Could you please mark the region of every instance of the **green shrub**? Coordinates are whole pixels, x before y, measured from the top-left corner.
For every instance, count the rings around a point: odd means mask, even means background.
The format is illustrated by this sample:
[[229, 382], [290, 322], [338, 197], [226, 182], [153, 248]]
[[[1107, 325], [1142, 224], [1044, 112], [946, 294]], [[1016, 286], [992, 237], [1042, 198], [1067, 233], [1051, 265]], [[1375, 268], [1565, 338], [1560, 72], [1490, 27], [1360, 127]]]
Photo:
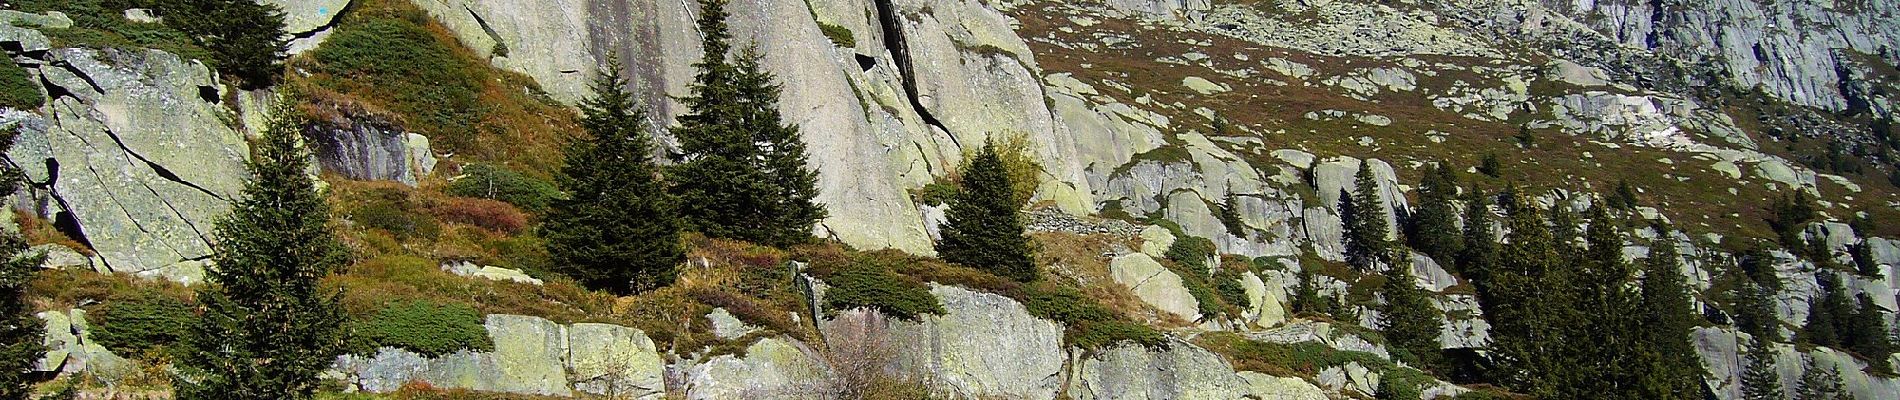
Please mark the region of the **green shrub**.
[[410, 127], [442, 143], [444, 148], [451, 151], [467, 150], [477, 135], [477, 126], [484, 109], [478, 91], [483, 70], [457, 57], [450, 43], [443, 43], [426, 28], [427, 16], [413, 11], [396, 15], [369, 14], [349, 19], [336, 29], [334, 34], [310, 54], [319, 65], [314, 69], [333, 78], [315, 80], [319, 85], [362, 98], [373, 98], [390, 111], [403, 116]]
[[904, 319], [914, 319], [925, 314], [941, 315], [945, 310], [935, 297], [925, 289], [923, 284], [913, 279], [896, 274], [884, 266], [862, 262], [855, 262], [832, 276], [827, 283], [831, 286], [825, 293], [827, 307], [832, 311], [859, 308], [874, 308], [888, 315]]
[[1069, 325], [1087, 321], [1109, 321], [1117, 319], [1112, 311], [1079, 291], [1068, 287], [1057, 287], [1049, 289], [1036, 290], [1029, 294], [1025, 302], [1028, 312], [1036, 317], [1054, 320]]
[[1065, 336], [1069, 344], [1084, 349], [1100, 349], [1117, 343], [1128, 342], [1134, 343], [1150, 348], [1159, 348], [1168, 345], [1166, 336], [1150, 327], [1142, 324], [1122, 321], [1101, 321], [1099, 322], [1087, 322], [1071, 327]]
[[122, 355], [133, 355], [162, 353], [170, 345], [180, 341], [197, 321], [193, 305], [182, 299], [152, 290], [137, 290], [121, 297], [116, 295], [91, 313], [89, 317], [93, 338], [110, 350]]
[[466, 197], [476, 197], [497, 200], [509, 203], [528, 211], [539, 213], [546, 212], [554, 200], [561, 197], [561, 193], [551, 183], [521, 173], [505, 167], [488, 164], [470, 164], [462, 166], [463, 177], [450, 184], [447, 191], [451, 195]]
[[823, 34], [835, 44], [841, 47], [850, 48], [854, 48], [856, 44], [853, 32], [847, 28], [837, 25], [820, 22], [819, 25]]
[[945, 204], [956, 196], [959, 190], [955, 183], [944, 179], [940, 179], [921, 188], [914, 190], [912, 194], [913, 200], [921, 204], [932, 206], [939, 206]]
[[391, 188], [379, 188], [370, 191], [362, 203], [349, 213], [349, 219], [364, 227], [384, 230], [400, 239], [435, 238], [441, 234], [441, 224], [422, 210], [420, 205], [412, 199], [406, 190]]
[[32, 81], [26, 70], [9, 58], [0, 61], [0, 106], [22, 110], [29, 110], [36, 109], [43, 105], [45, 100], [37, 84]]
[[1213, 280], [1215, 292], [1226, 304], [1243, 309], [1251, 306], [1251, 302], [1246, 293], [1245, 288], [1241, 283], [1241, 274], [1231, 269], [1224, 269], [1214, 275]]
[[1196, 267], [1204, 273], [1208, 269], [1207, 261], [1217, 253], [1217, 247], [1211, 240], [1199, 237], [1185, 236], [1176, 240], [1163, 255], [1167, 258], [1188, 266]]
[[421, 300], [393, 302], [357, 325], [358, 352], [367, 352], [379, 347], [398, 347], [433, 357], [461, 350], [488, 351], [493, 350], [493, 345], [483, 325], [482, 316], [474, 309], [466, 305], [450, 303], [442, 304]]

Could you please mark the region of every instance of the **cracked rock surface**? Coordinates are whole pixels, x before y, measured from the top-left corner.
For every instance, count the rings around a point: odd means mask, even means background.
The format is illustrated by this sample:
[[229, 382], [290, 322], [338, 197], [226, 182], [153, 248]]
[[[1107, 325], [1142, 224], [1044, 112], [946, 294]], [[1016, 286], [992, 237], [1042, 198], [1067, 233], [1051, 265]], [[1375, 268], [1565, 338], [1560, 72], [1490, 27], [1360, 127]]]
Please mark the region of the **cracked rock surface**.
[[111, 271], [137, 273], [210, 256], [211, 221], [229, 211], [229, 200], [238, 196], [247, 175], [243, 164], [248, 151], [242, 136], [227, 124], [211, 72], [203, 64], [160, 51], [57, 49], [47, 53], [45, 62], [37, 72], [52, 99], [39, 115], [12, 111], [0, 119], [21, 126], [19, 141], [5, 156], [23, 169], [32, 186], [39, 212], [50, 219], [73, 221], [67, 233], [91, 245]]

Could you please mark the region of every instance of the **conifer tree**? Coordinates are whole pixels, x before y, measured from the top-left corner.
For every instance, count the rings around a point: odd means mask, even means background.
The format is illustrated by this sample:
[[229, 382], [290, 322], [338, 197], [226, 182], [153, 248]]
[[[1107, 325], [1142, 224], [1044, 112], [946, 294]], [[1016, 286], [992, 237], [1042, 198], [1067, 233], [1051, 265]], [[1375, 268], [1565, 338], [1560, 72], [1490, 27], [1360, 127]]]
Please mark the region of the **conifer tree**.
[[1299, 280], [1294, 297], [1292, 301], [1295, 313], [1303, 313], [1326, 314], [1332, 311], [1325, 308], [1318, 292], [1315, 273], [1302, 267], [1298, 272]]
[[1746, 355], [1746, 362], [1741, 379], [1742, 393], [1741, 400], [1783, 400], [1783, 393], [1776, 365], [1775, 353], [1772, 347], [1771, 340], [1758, 336], [1751, 339]]
[[1370, 162], [1361, 162], [1355, 176], [1355, 188], [1350, 194], [1342, 193], [1342, 215], [1345, 231], [1345, 250], [1348, 263], [1363, 271], [1371, 271], [1374, 265], [1388, 262], [1390, 224], [1380, 197], [1378, 182], [1370, 170]]
[[1635, 209], [1639, 202], [1636, 192], [1632, 186], [1625, 180], [1619, 180], [1611, 197], [1604, 200], [1613, 208], [1626, 211]]
[[165, 17], [164, 22], [191, 37], [193, 41], [211, 52], [220, 71], [242, 78], [249, 86], [260, 87], [271, 85], [282, 70], [280, 61], [288, 50], [289, 35], [286, 31], [285, 14], [276, 5], [250, 0], [160, 0], [153, 2]]
[[1589, 208], [1587, 217], [1589, 222], [1585, 235], [1588, 246], [1574, 265], [1578, 268], [1573, 282], [1557, 286], [1574, 288], [1578, 318], [1572, 319], [1564, 336], [1572, 351], [1569, 371], [1579, 376], [1569, 390], [1575, 396], [1630, 399], [1644, 398], [1640, 384], [1640, 350], [1646, 328], [1642, 324], [1639, 295], [1626, 284], [1634, 272], [1623, 258], [1623, 234], [1605, 206], [1600, 204]]
[[1791, 193], [1775, 198], [1771, 206], [1772, 218], [1768, 221], [1772, 230], [1776, 233], [1780, 244], [1785, 248], [1793, 249], [1799, 248], [1801, 231], [1806, 225], [1817, 217], [1818, 213], [1812, 199], [1805, 190], [1795, 189]]
[[1891, 333], [1887, 330], [1880, 308], [1867, 293], [1861, 293], [1856, 296], [1859, 305], [1847, 325], [1848, 331], [1844, 340], [1852, 351], [1869, 360], [1874, 371], [1885, 373], [1892, 372], [1892, 366], [1888, 361], [1889, 355], [1893, 353]]
[[1871, 245], [1864, 241], [1849, 245], [1848, 251], [1855, 265], [1857, 272], [1863, 276], [1876, 279], [1884, 279], [1879, 263], [1873, 256], [1871, 250]]
[[1581, 250], [1578, 246], [1578, 241], [1582, 236], [1579, 222], [1575, 213], [1565, 202], [1559, 201], [1548, 210], [1548, 217], [1553, 244], [1561, 255], [1568, 258], [1577, 258], [1582, 256]]
[[672, 283], [684, 258], [676, 199], [666, 193], [654, 158], [653, 140], [645, 130], [645, 114], [620, 74], [621, 64], [613, 57], [598, 73], [592, 85], [593, 96], [581, 103], [583, 134], [575, 138], [566, 150], [566, 163], [556, 181], [569, 196], [556, 201], [544, 224], [548, 254], [558, 270], [591, 288], [626, 294], [655, 288]]
[[1850, 302], [1844, 290], [1843, 283], [1838, 275], [1830, 271], [1817, 271], [1815, 275], [1818, 286], [1818, 298], [1811, 302], [1808, 316], [1803, 326], [1803, 339], [1810, 343], [1821, 346], [1838, 347], [1842, 344], [1841, 335], [1848, 330], [1847, 324], [1854, 313], [1854, 304]]
[[1772, 301], [1774, 289], [1759, 285], [1748, 279], [1741, 279], [1738, 286], [1734, 289], [1734, 325], [1743, 332], [1768, 340], [1779, 339], [1779, 321], [1774, 313]]
[[1410, 225], [1411, 229], [1406, 236], [1412, 247], [1442, 263], [1449, 263], [1459, 254], [1463, 246], [1457, 225], [1457, 210], [1453, 202], [1457, 195], [1457, 186], [1456, 177], [1450, 169], [1449, 164], [1440, 162], [1435, 169], [1425, 175], [1420, 188], [1420, 208]]
[[342, 292], [320, 288], [319, 280], [347, 261], [347, 253], [328, 227], [329, 210], [306, 170], [309, 156], [298, 142], [300, 122], [290, 100], [283, 100], [248, 165], [252, 176], [229, 215], [216, 223], [213, 262], [206, 272], [206, 285], [198, 290], [201, 320], [195, 325], [177, 364], [182, 372], [175, 382], [179, 399], [253, 400], [309, 399], [320, 382], [318, 375], [327, 369], [343, 351], [345, 316], [338, 304]]
[[1845, 393], [1839, 373], [1833, 368], [1820, 365], [1812, 357], [1808, 357], [1806, 365], [1794, 391], [1793, 400], [1845, 400], [1851, 398], [1850, 394]]
[[1502, 247], [1495, 269], [1484, 274], [1486, 283], [1477, 286], [1480, 305], [1491, 326], [1491, 349], [1499, 369], [1493, 371], [1495, 381], [1540, 397], [1553, 398], [1562, 396], [1569, 380], [1564, 339], [1566, 322], [1575, 320], [1570, 304], [1570, 292], [1560, 285], [1568, 282], [1567, 273], [1556, 265], [1564, 261], [1539, 210], [1513, 188], [1507, 190], [1502, 202], [1509, 204], [1507, 245]]
[[1024, 235], [1025, 225], [1020, 212], [1021, 205], [1013, 201], [1011, 179], [998, 154], [994, 142], [988, 140], [963, 173], [959, 191], [950, 203], [937, 247], [940, 257], [947, 261], [975, 268], [988, 270], [998, 275], [1024, 282], [1034, 281], [1038, 274], [1033, 263], [1029, 241]]
[[805, 148], [795, 128], [782, 124], [777, 105], [778, 90], [771, 75], [760, 68], [758, 52], [746, 50], [735, 61], [727, 61], [732, 48], [724, 7], [727, 0], [701, 0], [702, 12], [697, 24], [702, 37], [703, 58], [694, 65], [698, 73], [691, 87], [692, 94], [681, 100], [690, 111], [679, 118], [680, 127], [673, 131], [681, 146], [669, 178], [680, 199], [681, 213], [689, 227], [713, 237], [738, 239], [773, 245], [787, 245], [809, 241], [812, 224], [826, 216], [822, 207], [814, 203], [816, 175], [805, 167]]
[[1496, 240], [1496, 231], [1492, 221], [1488, 198], [1482, 191], [1474, 187], [1466, 200], [1464, 214], [1465, 225], [1462, 236], [1462, 247], [1454, 267], [1475, 285], [1483, 286], [1489, 283], [1488, 275], [1495, 269], [1500, 246]]
[[1701, 399], [1703, 368], [1696, 355], [1691, 339], [1691, 331], [1695, 325], [1689, 288], [1681, 273], [1680, 257], [1675, 245], [1667, 236], [1668, 229], [1660, 229], [1666, 236], [1651, 241], [1649, 257], [1644, 261], [1644, 277], [1641, 288], [1641, 317], [1644, 336], [1639, 346], [1642, 357], [1636, 364], [1641, 394], [1640, 398], [1664, 400], [1684, 400]]
[[1382, 291], [1385, 301], [1380, 329], [1399, 358], [1422, 369], [1433, 369], [1443, 364], [1438, 338], [1443, 325], [1441, 312], [1432, 304], [1429, 292], [1417, 286], [1407, 267], [1410, 263], [1404, 261], [1404, 255], [1396, 256], [1394, 265], [1385, 270]]
[[[33, 391], [29, 385], [33, 380], [26, 374], [41, 357], [43, 352], [43, 322], [33, 315], [33, 308], [24, 296], [27, 287], [44, 258], [44, 254], [27, 254], [27, 242], [17, 233], [0, 230], [0, 371], [6, 371], [0, 374], [0, 399], [26, 399]], [[14, 193], [22, 183], [22, 175], [13, 163], [0, 163], [0, 192]], [[11, 148], [17, 135], [17, 128], [0, 129], [0, 154]]]

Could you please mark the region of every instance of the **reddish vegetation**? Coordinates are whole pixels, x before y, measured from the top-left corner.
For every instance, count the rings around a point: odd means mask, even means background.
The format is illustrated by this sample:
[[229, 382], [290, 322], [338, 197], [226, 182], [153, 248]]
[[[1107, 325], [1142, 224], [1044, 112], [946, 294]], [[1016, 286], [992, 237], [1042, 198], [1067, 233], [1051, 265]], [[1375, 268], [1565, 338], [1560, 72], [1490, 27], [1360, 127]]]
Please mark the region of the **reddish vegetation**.
[[522, 232], [528, 225], [528, 215], [509, 203], [487, 199], [459, 197], [450, 197], [430, 206], [430, 213], [442, 221], [472, 225], [500, 233], [515, 234]]

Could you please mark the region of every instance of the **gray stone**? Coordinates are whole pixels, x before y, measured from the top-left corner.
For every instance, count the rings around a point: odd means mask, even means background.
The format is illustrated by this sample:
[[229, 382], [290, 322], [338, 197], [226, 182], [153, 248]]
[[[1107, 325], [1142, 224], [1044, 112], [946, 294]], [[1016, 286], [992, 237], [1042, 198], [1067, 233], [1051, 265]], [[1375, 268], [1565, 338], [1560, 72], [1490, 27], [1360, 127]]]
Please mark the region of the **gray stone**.
[[152, 10], [141, 8], [124, 9], [124, 18], [129, 21], [137, 23], [158, 23], [162, 22], [162, 18], [154, 14]]
[[711, 324], [714, 335], [722, 339], [730, 340], [739, 338], [759, 330], [758, 328], [747, 324], [733, 316], [724, 308], [715, 308], [706, 316]]
[[243, 137], [224, 122], [225, 110], [215, 102], [218, 84], [204, 65], [155, 50], [130, 51], [124, 50], [59, 49], [48, 52], [47, 59], [64, 67], [41, 69], [44, 81], [64, 93], [45, 107], [46, 118], [31, 114], [6, 114], [4, 119], [21, 124], [21, 136], [6, 156], [33, 182], [49, 182], [46, 214], [70, 212], [81, 234], [113, 272], [140, 272], [210, 256], [207, 240], [212, 220], [225, 214], [248, 176], [243, 164], [248, 152]]
[[64, 13], [57, 11], [50, 11], [43, 14], [36, 14], [11, 10], [0, 10], [0, 23], [20, 27], [65, 29], [73, 27], [73, 21]]
[[318, 121], [304, 126], [304, 137], [308, 139], [322, 169], [353, 180], [375, 180], [396, 181], [412, 187], [433, 171], [436, 161], [427, 138], [419, 134], [404, 131], [393, 118], [372, 113], [355, 106], [326, 104], [330, 109], [330, 119]]
[[937, 393], [953, 394], [957, 398], [1002, 398], [1053, 399], [1060, 389], [1065, 358], [1062, 325], [1030, 315], [1024, 306], [1007, 297], [951, 286], [933, 285], [931, 290], [947, 311], [942, 315], [924, 315], [917, 322], [891, 321], [889, 338], [900, 370], [919, 376]]
[[1069, 393], [1079, 400], [1097, 400], [1120, 399], [1136, 400], [1185, 399], [1228, 399], [1249, 391], [1250, 384], [1235, 373], [1229, 364], [1219, 355], [1184, 341], [1174, 340], [1163, 349], [1149, 349], [1135, 344], [1125, 344], [1098, 351], [1080, 360]]
[[44, 255], [45, 258], [41, 265], [42, 268], [76, 268], [89, 270], [93, 268], [92, 259], [71, 248], [56, 244], [44, 244], [29, 248], [24, 254], [31, 255]]
[[744, 357], [721, 355], [687, 369], [684, 398], [691, 400], [735, 399], [825, 399], [824, 368], [805, 346], [794, 341], [776, 338], [764, 338], [746, 348]]
[[47, 311], [36, 314], [44, 323], [42, 342], [47, 352], [35, 363], [34, 371], [53, 372], [62, 375], [86, 375], [114, 385], [133, 371], [133, 366], [130, 361], [111, 352], [100, 344], [93, 341], [83, 309], [73, 309], [66, 312]]
[[418, 354], [406, 350], [390, 347], [381, 347], [375, 354], [368, 356], [348, 354], [339, 357], [332, 369], [341, 373], [352, 387], [358, 390], [373, 393], [384, 393], [396, 391], [404, 385], [414, 381], [429, 368], [430, 360]]
[[565, 327], [537, 317], [495, 314], [488, 316], [484, 325], [494, 345], [494, 352], [456, 352], [430, 361], [428, 368], [421, 372], [420, 379], [436, 387], [521, 394], [567, 396], [572, 394], [568, 384], [566, 356], [568, 351]]
[[1110, 270], [1116, 282], [1127, 287], [1145, 302], [1159, 310], [1175, 315], [1188, 321], [1198, 321], [1201, 317], [1197, 302], [1184, 286], [1180, 277], [1145, 254], [1135, 253], [1115, 257], [1110, 264]]
[[1227, 92], [1231, 90], [1228, 86], [1221, 84], [1215, 83], [1203, 78], [1191, 76], [1183, 79], [1182, 85], [1195, 92], [1205, 95], [1209, 95]]
[[286, 32], [294, 36], [302, 35], [316, 31], [331, 24], [334, 19], [350, 5], [351, 0], [258, 0], [259, 2], [275, 5], [285, 13]]
[[1295, 377], [1278, 377], [1250, 371], [1241, 371], [1236, 374], [1247, 383], [1248, 393], [1259, 399], [1266, 400], [1329, 400], [1325, 391], [1302, 379]]
[[567, 329], [567, 358], [569, 378], [578, 392], [617, 398], [655, 399], [664, 396], [663, 363], [653, 341], [639, 330], [616, 325], [592, 323], [575, 323]]

